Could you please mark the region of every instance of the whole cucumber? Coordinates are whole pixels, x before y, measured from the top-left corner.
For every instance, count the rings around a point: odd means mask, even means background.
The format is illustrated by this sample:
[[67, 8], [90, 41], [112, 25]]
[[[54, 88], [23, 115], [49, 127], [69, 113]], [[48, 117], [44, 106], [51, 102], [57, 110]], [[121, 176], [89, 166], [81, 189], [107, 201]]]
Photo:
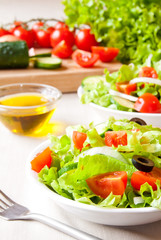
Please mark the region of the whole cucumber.
[[0, 42], [0, 69], [5, 69], [24, 68], [28, 67], [29, 63], [28, 47], [25, 41], [14, 41], [12, 42]]

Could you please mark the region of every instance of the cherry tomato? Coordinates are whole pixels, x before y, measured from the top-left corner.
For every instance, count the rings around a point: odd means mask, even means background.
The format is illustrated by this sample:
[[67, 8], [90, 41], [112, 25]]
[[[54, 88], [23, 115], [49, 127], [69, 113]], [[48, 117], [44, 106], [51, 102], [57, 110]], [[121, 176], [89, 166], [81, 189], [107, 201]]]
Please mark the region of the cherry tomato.
[[13, 35], [17, 37], [22, 40], [26, 41], [27, 44], [29, 48], [33, 47], [34, 43], [34, 35], [32, 30], [27, 30], [20, 26], [18, 27], [13, 31]]
[[120, 92], [122, 92], [129, 95], [132, 94], [130, 93], [137, 90], [137, 84], [135, 83], [130, 84], [122, 83], [116, 83], [116, 89]]
[[64, 41], [62, 41], [56, 45], [54, 49], [52, 50], [52, 54], [53, 54], [58, 57], [64, 59], [69, 58], [72, 54], [73, 51], [71, 46], [68, 44], [63, 40]]
[[143, 67], [142, 67], [141, 71], [139, 73], [139, 77], [145, 77], [154, 78], [158, 78], [158, 75], [155, 69], [151, 67], [145, 66]]
[[92, 46], [91, 48], [93, 53], [94, 53], [98, 54], [101, 61], [104, 62], [110, 62], [118, 55], [119, 51], [119, 49], [117, 48], [106, 47], [98, 46]]
[[50, 34], [56, 29], [52, 26], [49, 26], [47, 29], [47, 30]]
[[82, 150], [83, 146], [84, 143], [87, 138], [87, 134], [82, 132], [74, 131], [73, 132], [73, 136], [72, 137], [74, 144], [74, 146], [78, 149]]
[[98, 44], [98, 43], [95, 38], [94, 33], [93, 35], [90, 31], [92, 30], [88, 29], [83, 29], [79, 30], [76, 34], [75, 39], [75, 43], [78, 49], [84, 50], [87, 51], [91, 51], [91, 47], [93, 46], [97, 46]]
[[140, 96], [137, 100], [134, 105], [134, 109], [139, 112], [146, 113], [160, 113], [161, 111], [161, 105], [159, 101], [153, 94], [149, 93], [144, 93], [144, 94]]
[[10, 34], [10, 32], [3, 28], [0, 28], [0, 37], [6, 35]]
[[111, 147], [113, 145], [114, 147], [118, 147], [118, 145], [126, 146], [127, 144], [127, 132], [125, 131], [109, 131], [105, 133], [105, 143], [106, 145]]
[[77, 49], [77, 50], [74, 51], [72, 55], [72, 59], [78, 64], [83, 67], [87, 67], [85, 68], [91, 67], [96, 63], [99, 58], [100, 57], [96, 54], [93, 54], [93, 53]]
[[153, 190], [156, 190], [157, 188], [156, 184], [155, 184], [157, 180], [159, 180], [161, 184], [161, 169], [156, 167], [153, 167], [153, 168], [151, 172], [147, 172], [137, 171], [132, 174], [131, 180], [131, 184], [136, 190], [140, 190], [141, 185], [147, 182], [148, 184], [152, 186]]
[[72, 32], [67, 28], [59, 28], [61, 29], [57, 29], [52, 32], [50, 37], [51, 45], [54, 48], [57, 44], [63, 40], [65, 40], [67, 44], [68, 44], [72, 46], [74, 45], [75, 41], [74, 33]]
[[55, 29], [68, 28], [68, 26], [63, 22], [57, 22], [54, 26]]
[[111, 172], [105, 173], [90, 177], [91, 178], [86, 179], [87, 184], [92, 191], [94, 193], [99, 196], [103, 198], [106, 198], [111, 192], [115, 195], [123, 195], [123, 194], [125, 191], [127, 183], [127, 173], [124, 171], [118, 171], [114, 172]]
[[31, 162], [31, 166], [32, 170], [37, 171], [35, 172], [40, 172], [43, 167], [47, 165], [49, 167], [50, 167], [52, 160], [51, 154], [52, 152], [48, 146], [46, 149], [36, 155], [35, 157]]
[[9, 33], [10, 32], [12, 35], [14, 31], [14, 30], [22, 25], [25, 25], [26, 28], [28, 26], [21, 21], [14, 21], [14, 22], [10, 27]]
[[39, 46], [45, 48], [49, 48], [51, 47], [50, 38], [50, 32], [48, 30], [42, 29], [38, 29], [35, 33], [35, 37], [37, 42]]
[[44, 26], [44, 22], [38, 21], [40, 22], [35, 22], [32, 26], [33, 33], [34, 32], [38, 32], [36, 31], [40, 29]]

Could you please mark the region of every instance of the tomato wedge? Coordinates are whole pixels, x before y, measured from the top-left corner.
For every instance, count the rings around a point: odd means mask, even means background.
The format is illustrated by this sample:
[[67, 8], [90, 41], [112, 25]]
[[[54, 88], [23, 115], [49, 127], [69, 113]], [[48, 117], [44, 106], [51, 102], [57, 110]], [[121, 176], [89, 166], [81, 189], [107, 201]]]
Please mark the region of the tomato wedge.
[[72, 59], [78, 64], [81, 66], [86, 68], [91, 67], [96, 63], [99, 58], [99, 55], [98, 54], [94, 54], [90, 52], [81, 50], [79, 50], [78, 49], [74, 51], [72, 55]]
[[146, 113], [160, 113], [161, 111], [161, 105], [158, 99], [153, 94], [149, 93], [144, 93], [144, 94], [140, 96], [137, 100], [134, 105], [134, 109], [139, 112]]
[[139, 77], [145, 77], [154, 78], [158, 78], [158, 75], [155, 69], [151, 67], [145, 66], [143, 67], [142, 67], [141, 71], [139, 73]]
[[111, 192], [115, 195], [123, 195], [123, 194], [125, 191], [127, 183], [127, 173], [124, 171], [118, 171], [114, 172], [111, 172], [105, 173], [90, 177], [91, 178], [86, 179], [87, 184], [92, 191], [94, 193], [99, 196], [103, 198], [106, 198]]
[[54, 49], [52, 50], [52, 54], [53, 54], [58, 57], [64, 59], [69, 58], [72, 54], [73, 52], [72, 47], [63, 40], [64, 41], [62, 41], [56, 45]]
[[47, 165], [49, 167], [50, 167], [52, 160], [51, 154], [52, 152], [48, 146], [46, 149], [36, 155], [35, 157], [31, 162], [31, 166], [32, 170], [37, 171], [35, 172], [39, 173], [43, 167]]
[[87, 134], [82, 132], [74, 131], [73, 132], [73, 136], [72, 137], [74, 144], [74, 146], [78, 149], [82, 150], [83, 146], [84, 143], [87, 138]]
[[118, 55], [119, 51], [119, 49], [117, 48], [108, 47], [96, 46], [92, 46], [91, 48], [93, 53], [98, 54], [101, 61], [104, 62], [110, 62]]
[[123, 146], [127, 145], [127, 132], [123, 131], [109, 131], [105, 133], [105, 144], [110, 147], [113, 145], [114, 147], [118, 147], [118, 145], [122, 145]]
[[116, 89], [120, 92], [130, 95], [131, 93], [132, 92], [137, 90], [137, 84], [136, 83], [130, 84], [120, 83], [116, 83]]
[[148, 184], [152, 186], [153, 190], [156, 190], [157, 188], [156, 184], [155, 184], [157, 180], [159, 180], [161, 184], [161, 169], [156, 167], [155, 166], [151, 172], [147, 172], [137, 171], [132, 174], [131, 180], [131, 184], [136, 190], [140, 190], [141, 185], [147, 182]]

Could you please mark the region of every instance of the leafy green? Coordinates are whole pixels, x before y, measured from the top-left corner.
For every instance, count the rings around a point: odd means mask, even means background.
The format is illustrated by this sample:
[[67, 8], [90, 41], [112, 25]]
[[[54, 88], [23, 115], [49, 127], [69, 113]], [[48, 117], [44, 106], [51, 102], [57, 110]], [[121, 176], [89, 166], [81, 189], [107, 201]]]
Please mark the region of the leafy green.
[[144, 63], [147, 58], [150, 54], [156, 55], [156, 51], [161, 50], [161, 9], [160, 0], [133, 0], [129, 1], [125, 0], [80, 0], [63, 0], [64, 7], [64, 11], [66, 15], [66, 22], [70, 27], [79, 26], [85, 24], [91, 27], [92, 32], [94, 33], [97, 40], [99, 42], [104, 46], [110, 46], [119, 48], [120, 52], [117, 59], [124, 63], [134, 62], [138, 64]]
[[[66, 134], [59, 138], [54, 136], [50, 136], [52, 152], [52, 164], [49, 169], [46, 165], [38, 175], [39, 181], [40, 181], [52, 190], [62, 196], [82, 203], [107, 208], [128, 208], [148, 207], [152, 206], [161, 209], [161, 196], [160, 181], [156, 181], [157, 189], [155, 192], [148, 183], [142, 185], [139, 192], [134, 190], [131, 185], [130, 180], [132, 175], [137, 169], [133, 166], [132, 161], [133, 155], [138, 155], [146, 157], [150, 159], [154, 162], [155, 167], [161, 168], [161, 129], [152, 127], [151, 125], [142, 126], [134, 122], [124, 119], [116, 121], [112, 116], [109, 120], [101, 124], [94, 126], [90, 123], [90, 128], [81, 125], [71, 126], [66, 129]], [[109, 172], [114, 172], [117, 171], [127, 171], [128, 181], [127, 186], [123, 196], [119, 195], [115, 195], [111, 192], [105, 199], [93, 193], [87, 184], [86, 180], [93, 176]], [[128, 144], [126, 146], [118, 145], [118, 147], [109, 147], [105, 145], [105, 132], [110, 131], [119, 131], [122, 130], [126, 131]], [[81, 152], [73, 146], [72, 134], [75, 129], [86, 133], [87, 137]], [[138, 131], [132, 131], [136, 129]]]

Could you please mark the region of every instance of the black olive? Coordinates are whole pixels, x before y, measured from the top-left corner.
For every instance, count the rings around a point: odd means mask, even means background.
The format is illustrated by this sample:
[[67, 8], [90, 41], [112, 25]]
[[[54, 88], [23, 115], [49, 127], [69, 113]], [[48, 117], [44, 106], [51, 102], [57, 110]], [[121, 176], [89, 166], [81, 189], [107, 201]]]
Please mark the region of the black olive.
[[134, 118], [130, 119], [130, 121], [135, 122], [140, 125], [147, 125], [145, 121], [139, 118]]
[[132, 159], [132, 162], [135, 167], [139, 170], [145, 172], [151, 172], [154, 166], [154, 162], [151, 160], [145, 157], [138, 155], [134, 155]]

